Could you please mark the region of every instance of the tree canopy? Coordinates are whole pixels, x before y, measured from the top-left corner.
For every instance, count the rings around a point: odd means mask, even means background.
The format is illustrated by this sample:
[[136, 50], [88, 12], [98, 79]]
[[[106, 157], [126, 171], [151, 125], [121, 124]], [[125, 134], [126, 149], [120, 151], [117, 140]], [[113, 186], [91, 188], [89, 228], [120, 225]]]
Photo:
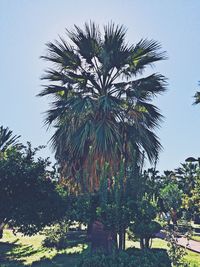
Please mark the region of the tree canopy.
[[0, 230], [5, 224], [9, 224], [12, 227], [26, 234], [32, 234], [37, 232], [45, 226], [50, 224], [64, 216], [65, 208], [65, 204], [64, 199], [60, 193], [58, 192], [56, 184], [50, 179], [50, 174], [47, 170], [49, 163], [48, 159], [35, 158], [35, 154], [38, 149], [32, 149], [29, 143], [28, 146], [21, 147], [20, 149], [9, 149], [6, 156], [0, 160]]

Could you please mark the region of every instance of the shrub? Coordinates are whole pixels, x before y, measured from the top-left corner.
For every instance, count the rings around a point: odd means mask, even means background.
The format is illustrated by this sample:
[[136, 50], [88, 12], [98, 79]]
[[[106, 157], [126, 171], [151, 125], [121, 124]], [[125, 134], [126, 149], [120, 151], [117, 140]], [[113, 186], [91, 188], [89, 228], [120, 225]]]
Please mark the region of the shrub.
[[149, 238], [153, 238], [155, 234], [159, 232], [161, 230], [161, 226], [158, 222], [154, 221], [152, 221], [146, 224], [143, 222], [136, 224], [132, 224], [134, 225], [130, 228], [132, 229], [135, 236], [141, 238], [145, 238], [145, 237]]
[[130, 248], [132, 249], [129, 249], [124, 252], [120, 252], [119, 254], [105, 255], [101, 253], [97, 253], [92, 255], [90, 254], [85, 254], [81, 260], [78, 265], [78, 267], [171, 267], [171, 263], [166, 251], [161, 249], [144, 250], [134, 249]]
[[144, 199], [139, 203], [138, 204], [137, 209], [136, 211], [134, 223], [130, 226], [130, 234], [132, 231], [132, 233], [136, 238], [140, 238], [140, 244], [141, 248], [149, 248], [150, 246], [150, 239], [157, 233], [161, 230], [161, 225], [157, 222], [152, 220], [154, 220], [156, 216], [156, 207], [152, 203], [145, 199]]
[[55, 247], [58, 249], [62, 249], [66, 247], [67, 245], [67, 237], [68, 225], [66, 222], [62, 222], [62, 223], [57, 224], [52, 227], [45, 230], [45, 233], [46, 237], [43, 242], [43, 246], [48, 247]]
[[43, 246], [48, 247], [54, 247], [58, 249], [63, 249], [69, 247], [77, 246], [79, 244], [86, 244], [87, 242], [87, 236], [86, 231], [82, 230], [78, 230], [78, 228], [73, 229], [75, 230], [70, 230], [70, 226], [73, 225], [68, 221], [63, 221], [59, 223], [54, 225], [50, 228], [46, 228], [44, 232], [45, 233], [46, 237], [43, 242]]

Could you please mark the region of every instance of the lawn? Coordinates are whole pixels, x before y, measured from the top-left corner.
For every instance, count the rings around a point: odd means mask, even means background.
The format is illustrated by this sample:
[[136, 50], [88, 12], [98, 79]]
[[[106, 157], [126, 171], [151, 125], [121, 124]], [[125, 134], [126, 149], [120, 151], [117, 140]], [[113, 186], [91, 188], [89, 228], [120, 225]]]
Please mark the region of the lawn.
[[200, 242], [200, 236], [198, 235], [193, 235], [192, 238], [193, 240], [198, 241]]
[[[190, 263], [190, 267], [199, 267], [200, 265], [200, 254], [192, 252], [193, 251], [187, 250], [187, 255], [184, 257], [185, 261], [185, 262]], [[158, 248], [166, 248], [167, 250], [167, 245], [166, 241], [159, 239], [154, 239], [153, 243], [153, 247]]]
[[[36, 235], [31, 237], [23, 236], [19, 234], [15, 235], [9, 230], [4, 230], [4, 239], [1, 239], [0, 246], [0, 267], [21, 267], [25, 266], [42, 267], [60, 267], [75, 266], [79, 260], [83, 251], [87, 248], [87, 244], [82, 244], [77, 242], [76, 244], [70, 244], [66, 249], [60, 250], [45, 248], [42, 246], [42, 242], [44, 239], [44, 235]], [[200, 254], [189, 251], [185, 257], [185, 261], [189, 262], [191, 267], [198, 267], [200, 260]], [[167, 243], [160, 239], [154, 239], [152, 246], [155, 248], [167, 248]], [[127, 241], [127, 247], [139, 247], [139, 242]]]
[[57, 251], [56, 249], [52, 248], [46, 248], [42, 246], [42, 242], [44, 239], [44, 235], [36, 235], [31, 237], [23, 236], [19, 234], [15, 235], [9, 230], [5, 230], [3, 239], [1, 239], [0, 246], [0, 267], [21, 267], [27, 265], [37, 267], [69, 266], [75, 266], [81, 256], [80, 252], [87, 248], [87, 244], [77, 244], [74, 246], [69, 245], [69, 247], [65, 249]]

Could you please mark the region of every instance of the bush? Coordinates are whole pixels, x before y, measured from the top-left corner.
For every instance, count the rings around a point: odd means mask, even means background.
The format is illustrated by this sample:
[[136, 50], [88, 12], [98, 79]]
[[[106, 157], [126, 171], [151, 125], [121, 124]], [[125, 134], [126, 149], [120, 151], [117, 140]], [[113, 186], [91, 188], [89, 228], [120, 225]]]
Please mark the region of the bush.
[[97, 253], [92, 255], [91, 254], [87, 254], [83, 256], [82, 260], [79, 262], [78, 267], [171, 267], [171, 263], [167, 253], [165, 250], [160, 249], [144, 250], [135, 249], [130, 248], [124, 252], [120, 252], [119, 254], [105, 255], [101, 253]]
[[46, 247], [54, 247], [58, 249], [63, 249], [69, 247], [77, 246], [79, 244], [83, 244], [87, 243], [87, 236], [86, 231], [77, 229], [72, 231], [70, 228], [71, 223], [64, 221], [54, 225], [50, 228], [46, 228], [44, 232], [44, 233], [46, 237], [43, 242], [42, 245]]
[[136, 267], [134, 266], [141, 267], [171, 267], [171, 262], [168, 255], [167, 251], [164, 249], [147, 249], [143, 250], [130, 248], [126, 250], [126, 252], [133, 260], [132, 265], [127, 265], [130, 267]]
[[48, 247], [54, 247], [58, 249], [62, 249], [66, 247], [67, 245], [67, 237], [68, 225], [66, 222], [62, 222], [62, 223], [54, 225], [54, 226], [50, 228], [45, 230], [45, 233], [46, 237], [43, 242], [43, 246]]
[[153, 238], [155, 234], [159, 232], [161, 230], [161, 226], [158, 222], [154, 221], [152, 221], [146, 224], [143, 222], [136, 224], [135, 222], [131, 228], [131, 229], [136, 237], [143, 238]]

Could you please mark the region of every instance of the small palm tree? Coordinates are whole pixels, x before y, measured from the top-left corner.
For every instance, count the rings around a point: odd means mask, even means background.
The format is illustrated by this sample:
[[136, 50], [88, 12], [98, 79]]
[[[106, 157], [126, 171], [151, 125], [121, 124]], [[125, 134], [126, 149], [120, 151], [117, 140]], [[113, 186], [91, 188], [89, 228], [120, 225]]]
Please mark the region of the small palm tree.
[[5, 128], [2, 126], [0, 126], [0, 153], [3, 153], [12, 146], [13, 147], [15, 147], [19, 145], [18, 140], [20, 137], [21, 136], [13, 135], [13, 132], [7, 128], [9, 127]]
[[194, 96], [195, 99], [194, 104], [199, 104], [200, 102], [200, 92], [196, 92]]
[[[155, 160], [161, 147], [158, 139], [154, 132], [162, 117], [157, 107], [151, 103], [153, 97], [165, 91], [166, 78], [158, 73], [154, 73], [147, 76], [143, 75], [146, 68], [156, 62], [165, 59], [164, 53], [160, 51], [160, 45], [155, 41], [143, 39], [135, 45], [130, 45], [125, 42], [126, 31], [123, 26], [109, 24], [104, 27], [102, 35], [98, 26], [93, 23], [85, 24], [84, 31], [76, 25], [73, 31], [67, 31], [68, 42], [62, 38], [58, 41], [47, 43], [48, 53], [41, 58], [53, 63], [53, 68], [47, 70], [43, 78], [50, 81], [50, 85], [45, 86], [39, 96], [51, 95], [55, 98], [51, 103], [52, 108], [47, 111], [46, 124], [55, 126], [55, 132], [51, 139], [52, 145], [56, 153], [56, 157], [61, 165], [65, 177], [71, 177], [73, 183], [83, 181], [83, 169], [87, 170], [88, 175], [82, 185], [87, 184], [87, 188], [93, 190], [99, 187], [99, 173], [103, 165], [108, 161], [112, 171], [119, 168], [122, 157], [128, 164], [135, 155], [138, 160], [144, 149], [151, 163]], [[77, 173], [79, 173], [79, 180], [74, 180]]]
[[[200, 92], [198, 91], [197, 91], [194, 96], [195, 101], [194, 102], [193, 104], [199, 104], [200, 102]], [[200, 86], [200, 81], [199, 84]]]

